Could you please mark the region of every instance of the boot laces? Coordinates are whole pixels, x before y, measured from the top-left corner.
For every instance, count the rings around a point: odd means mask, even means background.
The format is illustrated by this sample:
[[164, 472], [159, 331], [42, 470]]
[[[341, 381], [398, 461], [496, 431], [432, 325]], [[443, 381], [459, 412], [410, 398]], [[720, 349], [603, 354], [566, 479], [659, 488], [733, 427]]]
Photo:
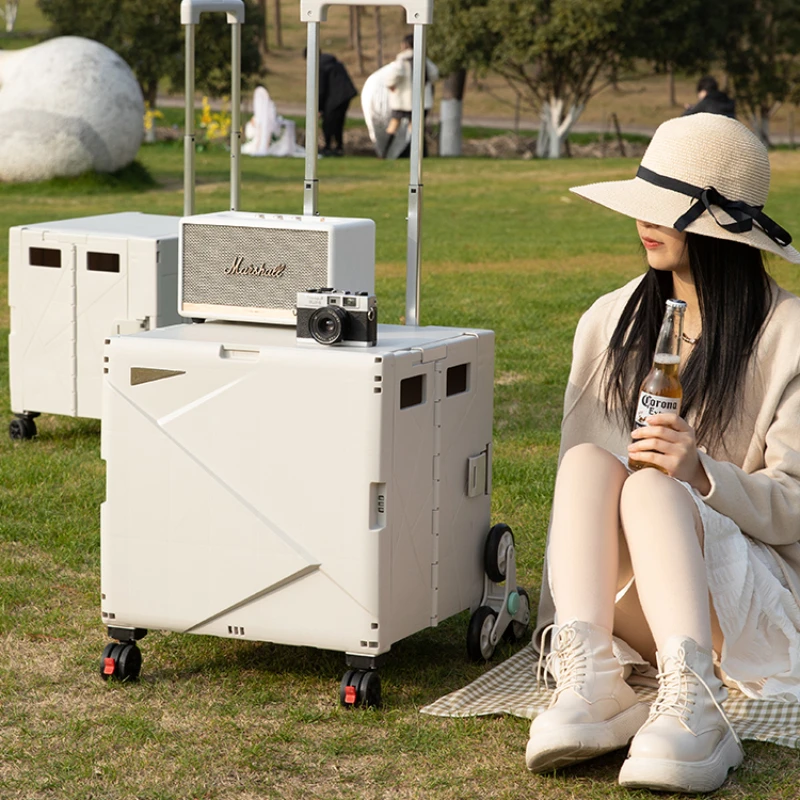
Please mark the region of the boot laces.
[[556, 682], [554, 698], [567, 689], [572, 688], [580, 689], [583, 683], [587, 655], [574, 626], [567, 624], [556, 631], [550, 652], [544, 656], [544, 644], [547, 634], [555, 630], [557, 626], [553, 624], [543, 630], [540, 641], [540, 654], [537, 666], [537, 687], [541, 687], [542, 677], [546, 689], [550, 689], [548, 675], [554, 675]]
[[675, 658], [658, 656], [659, 671], [657, 675], [659, 683], [658, 695], [649, 710], [649, 721], [663, 715], [676, 717], [687, 731], [694, 733], [687, 722], [693, 706], [695, 706], [698, 686], [691, 679], [691, 675], [705, 689], [733, 736], [739, 747], [742, 748], [741, 741], [734, 728], [712, 690], [701, 676], [686, 663], [684, 649], [680, 648]]

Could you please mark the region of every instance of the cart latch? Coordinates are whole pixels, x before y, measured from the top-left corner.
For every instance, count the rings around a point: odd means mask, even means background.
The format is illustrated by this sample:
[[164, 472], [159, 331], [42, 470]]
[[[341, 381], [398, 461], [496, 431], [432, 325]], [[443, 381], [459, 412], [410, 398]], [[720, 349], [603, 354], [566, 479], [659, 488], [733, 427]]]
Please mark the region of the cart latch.
[[468, 474], [467, 495], [470, 497], [475, 497], [483, 495], [487, 493], [487, 471], [488, 455], [486, 450], [475, 456], [468, 458]]
[[140, 332], [149, 328], [149, 316], [143, 319], [123, 320], [115, 320], [112, 329], [112, 333], [118, 335], [125, 335]]

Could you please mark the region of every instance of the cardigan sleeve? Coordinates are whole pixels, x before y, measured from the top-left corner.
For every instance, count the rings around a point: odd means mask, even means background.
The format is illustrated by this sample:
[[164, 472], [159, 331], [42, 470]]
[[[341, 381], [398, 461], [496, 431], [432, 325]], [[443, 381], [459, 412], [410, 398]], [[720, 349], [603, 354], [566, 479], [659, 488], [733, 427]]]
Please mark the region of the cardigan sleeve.
[[749, 473], [729, 462], [716, 460], [700, 450], [700, 458], [711, 484], [711, 490], [703, 499], [714, 509], [729, 517], [748, 535], [770, 545], [786, 545], [800, 541], [800, 375], [795, 375], [785, 388], [772, 421], [766, 432], [762, 468]]
[[621, 288], [598, 299], [584, 314], [577, 325], [573, 345], [573, 354], [568, 383], [565, 393], [561, 435], [560, 458], [571, 446], [590, 441], [617, 453], [623, 453], [630, 431], [620, 429], [619, 421], [608, 415], [603, 394], [603, 377], [606, 361], [608, 344], [623, 307], [642, 278], [639, 276]]

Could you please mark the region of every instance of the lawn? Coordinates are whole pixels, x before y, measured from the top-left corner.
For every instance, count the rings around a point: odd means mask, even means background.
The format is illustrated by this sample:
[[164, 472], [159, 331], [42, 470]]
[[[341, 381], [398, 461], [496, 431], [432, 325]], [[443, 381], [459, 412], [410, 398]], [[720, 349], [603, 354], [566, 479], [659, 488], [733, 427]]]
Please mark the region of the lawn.
[[[384, 706], [379, 710], [349, 712], [337, 704], [344, 657], [334, 652], [152, 631], [141, 643], [144, 659], [141, 680], [131, 684], [104, 683], [98, 675], [100, 655], [107, 640], [99, 613], [99, 507], [105, 492], [99, 421], [45, 415], [37, 421], [41, 435], [29, 443], [0, 438], [0, 792], [2, 800], [129, 800], [292, 798], [565, 798], [648, 797], [648, 792], [624, 792], [614, 782], [622, 757], [619, 753], [553, 776], [531, 776], [523, 767], [527, 722], [517, 718], [438, 719], [419, 714], [420, 707], [478, 677], [493, 666], [468, 663], [465, 652], [466, 613], [396, 643], [382, 671]], [[492, 328], [496, 333], [493, 520], [507, 522], [516, 534], [520, 583], [536, 598], [557, 453], [561, 399], [568, 372], [572, 331], [580, 315], [595, 298], [640, 272], [643, 265], [632, 222], [569, 194], [569, 185], [632, 176], [636, 165], [632, 160], [500, 161], [477, 159], [429, 159], [425, 164], [421, 323]], [[158, 183], [148, 189], [137, 175], [121, 181], [64, 181], [35, 186], [0, 186], [0, 408], [9, 410], [7, 354], [7, 229], [12, 225], [127, 210], [176, 215], [182, 212], [182, 156], [179, 146], [144, 146], [138, 159]], [[377, 223], [377, 291], [382, 322], [400, 322], [404, 309], [408, 163], [349, 158], [319, 161], [321, 214], [372, 217]], [[796, 798], [800, 775], [796, 752], [748, 742], [746, 763], [716, 796], [727, 798]], [[243, 210], [301, 213], [303, 160], [250, 159], [243, 162]], [[790, 231], [800, 233], [800, 154], [785, 151], [773, 154], [773, 194], [766, 210]], [[227, 156], [219, 149], [198, 154], [198, 212], [227, 207]], [[771, 270], [786, 287], [800, 293], [800, 272], [775, 259]], [[495, 655], [495, 664], [519, 647], [504, 644]]]

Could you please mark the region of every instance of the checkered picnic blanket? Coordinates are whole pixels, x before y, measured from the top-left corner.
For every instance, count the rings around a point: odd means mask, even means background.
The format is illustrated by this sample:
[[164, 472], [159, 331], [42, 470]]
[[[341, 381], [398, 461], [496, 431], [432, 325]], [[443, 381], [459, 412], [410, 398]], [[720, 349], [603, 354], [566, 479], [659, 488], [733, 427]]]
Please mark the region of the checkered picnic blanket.
[[[438, 716], [463, 717], [496, 714], [508, 714], [521, 717], [532, 718], [549, 706], [553, 689], [537, 687], [536, 672], [538, 658], [531, 644], [463, 688], [446, 695], [421, 709], [422, 713]], [[729, 697], [723, 707], [740, 738], [768, 742], [800, 750], [800, 704], [769, 700], [753, 700], [733, 688], [729, 688]], [[634, 689], [645, 702], [650, 702], [657, 696], [653, 686], [635, 685]]]

